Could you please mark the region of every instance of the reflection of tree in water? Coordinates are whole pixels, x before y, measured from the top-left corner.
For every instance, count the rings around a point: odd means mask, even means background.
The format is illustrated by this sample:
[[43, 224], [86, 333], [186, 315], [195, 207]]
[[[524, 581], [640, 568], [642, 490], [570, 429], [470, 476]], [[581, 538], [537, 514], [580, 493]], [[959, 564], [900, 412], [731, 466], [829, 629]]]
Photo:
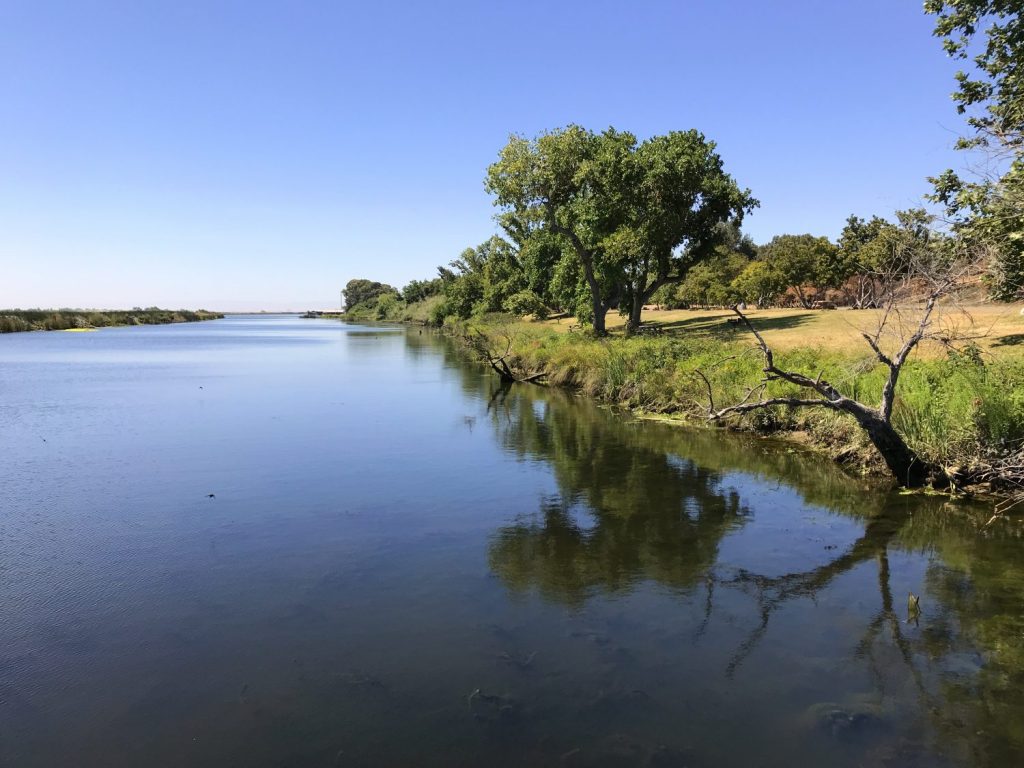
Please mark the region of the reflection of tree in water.
[[700, 581], [714, 562], [723, 534], [742, 523], [744, 515], [737, 492], [723, 487], [719, 474], [654, 448], [641, 430], [620, 419], [601, 418], [602, 414], [583, 414], [569, 407], [553, 407], [544, 399], [529, 397], [516, 388], [498, 391], [490, 412], [504, 447], [521, 457], [542, 459], [551, 466], [560, 493], [542, 503], [539, 515], [500, 529], [490, 548], [490, 566], [516, 592], [536, 588], [545, 596], [578, 606], [593, 590], [622, 591], [644, 578], [675, 588], [686, 589]]
[[1024, 764], [1024, 556], [1021, 521], [1003, 520], [986, 526], [987, 515], [969, 516], [956, 509], [936, 509], [932, 514], [915, 515], [901, 531], [896, 546], [935, 554], [926, 572], [926, 589], [920, 640], [915, 651], [941, 674], [941, 716], [935, 716], [943, 736], [960, 744], [966, 760], [974, 765], [999, 766]]
[[[874, 563], [877, 573], [878, 607], [854, 646], [853, 658], [869, 667], [879, 702], [904, 678], [915, 693], [917, 711], [925, 715], [934, 729], [940, 752], [953, 760], [974, 766], [1001, 766], [1020, 763], [1024, 750], [1024, 565], [1021, 559], [1020, 527], [1005, 522], [995, 529], [985, 529], [986, 513], [980, 515], [947, 503], [893, 496], [867, 523], [863, 535], [833, 560], [816, 568], [769, 577], [741, 569], [717, 586], [739, 588], [755, 597], [759, 607], [759, 622], [731, 658], [726, 674], [732, 677], [768, 631], [772, 615], [791, 599], [813, 598], [839, 576], [863, 564]], [[894, 594], [891, 581], [890, 557], [906, 550], [940, 555], [929, 562], [921, 612], [908, 604], [907, 595]], [[708, 601], [709, 617], [714, 603]]]
[[[878, 702], [908, 695], [897, 715], [928, 723], [932, 734], [868, 759], [877, 765], [936, 765], [936, 754], [946, 755], [949, 763], [992, 767], [1021, 764], [1024, 753], [1024, 546], [1021, 523], [1002, 520], [985, 527], [990, 512], [933, 499], [890, 494], [763, 441], [736, 442], [709, 431], [677, 430], [610, 417], [559, 392], [530, 387], [496, 388], [493, 379], [474, 370], [460, 378], [466, 394], [489, 403], [489, 417], [504, 447], [518, 456], [548, 462], [558, 485], [558, 496], [544, 500], [537, 515], [498, 530], [489, 549], [491, 568], [515, 591], [539, 590], [545, 597], [576, 606], [593, 593], [623, 591], [645, 578], [683, 591], [702, 583], [707, 590], [705, 624], [715, 620], [716, 590], [742, 591], [757, 603], [756, 622], [747, 637], [735, 649], [723, 673], [739, 677], [751, 653], [771, 630], [775, 613], [794, 600], [813, 600], [846, 573], [872, 568], [877, 592], [862, 599], [873, 607], [846, 647], [835, 650], [868, 671]], [[746, 511], [740, 497], [722, 483], [723, 473], [739, 470], [767, 482], [781, 482], [809, 503], [863, 521], [863, 534], [827, 562], [817, 567], [771, 575], [715, 564], [722, 537], [745, 522]], [[928, 558], [925, 582], [895, 590], [891, 561], [905, 553]], [[908, 613], [906, 588], [921, 591], [921, 614]], [[446, 366], [463, 366], [457, 355], [447, 349]]]

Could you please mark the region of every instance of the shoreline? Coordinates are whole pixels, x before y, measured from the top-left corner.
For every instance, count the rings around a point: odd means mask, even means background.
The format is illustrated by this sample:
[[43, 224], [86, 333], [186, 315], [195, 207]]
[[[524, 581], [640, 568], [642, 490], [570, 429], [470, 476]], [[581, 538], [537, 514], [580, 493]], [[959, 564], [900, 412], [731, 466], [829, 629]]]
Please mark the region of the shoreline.
[[120, 327], [146, 325], [162, 325], [213, 320], [225, 318], [223, 313], [200, 310], [165, 310], [159, 309], [127, 310], [21, 310], [1, 309], [0, 314], [0, 334], [42, 331], [87, 331], [105, 327]]
[[[721, 390], [739, 400], [744, 387], [761, 377], [760, 365], [734, 345], [717, 345], [709, 353], [706, 341], [683, 338], [648, 337], [609, 341], [558, 334], [517, 324], [503, 325], [484, 322], [473, 326], [494, 341], [496, 334], [509, 364], [534, 384], [565, 389], [629, 413], [631, 418], [711, 431], [720, 430], [768, 440], [776, 440], [828, 460], [854, 476], [899, 488], [878, 452], [851, 418], [825, 409], [767, 409], [717, 424], [710, 423], [699, 411], [700, 396], [692, 386], [693, 371], [707, 365], [720, 365]], [[972, 412], [969, 421], [975, 433], [918, 445], [922, 457], [964, 479], [945, 492], [927, 486], [914, 492], [999, 499], [1021, 498], [1020, 477], [1001, 466], [1000, 461], [1015, 455], [1012, 440], [999, 456], [981, 432], [987, 406], [1004, 406], [990, 381], [982, 397], [968, 398]], [[928, 417], [955, 424], [959, 414], [941, 411], [935, 403], [943, 393], [931, 389], [938, 379], [957, 392], [965, 386], [954, 377], [992, 376], [997, 383], [1016, 375], [1019, 361], [990, 370], [958, 361], [918, 359], [904, 378], [903, 419], [912, 426]], [[806, 348], [792, 351], [817, 369], [838, 368], [838, 364], [853, 362], [826, 350]], [[460, 343], [458, 326], [444, 325], [439, 331], [456, 342], [469, 359], [474, 358], [473, 350]], [[871, 370], [859, 372], [850, 386], [870, 391], [874, 389]], [[923, 441], [923, 432], [904, 437]]]

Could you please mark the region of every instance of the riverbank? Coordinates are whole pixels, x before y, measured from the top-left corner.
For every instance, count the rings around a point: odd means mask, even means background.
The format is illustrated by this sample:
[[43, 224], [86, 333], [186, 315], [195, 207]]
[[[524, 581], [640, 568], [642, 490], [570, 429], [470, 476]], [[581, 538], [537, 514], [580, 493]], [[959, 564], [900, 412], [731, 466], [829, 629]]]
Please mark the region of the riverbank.
[[103, 327], [165, 324], [203, 321], [223, 318], [224, 314], [202, 310], [165, 310], [153, 308], [128, 310], [105, 310], [101, 311], [69, 309], [49, 310], [30, 310], [8, 309], [0, 310], [0, 333], [48, 330], [84, 330]]
[[347, 320], [363, 322], [383, 321], [425, 325], [443, 325], [444, 318], [440, 311], [443, 306], [443, 295], [434, 295], [419, 301], [407, 303], [402, 301], [377, 301], [358, 305], [337, 316]]
[[[541, 375], [548, 385], [569, 388], [603, 402], [629, 409], [640, 417], [708, 425], [709, 387], [716, 408], [743, 401], [762, 380], [762, 358], [747, 335], [720, 319], [706, 333], [685, 324], [649, 335], [602, 338], [536, 323], [492, 319], [467, 325], [448, 325], [453, 333], [480, 332], [513, 369], [528, 377]], [[907, 363], [900, 378], [892, 420], [896, 429], [920, 458], [957, 476], [987, 479], [981, 490], [1014, 491], [1015, 479], [999, 469], [1024, 446], [1024, 357], [1016, 346], [989, 344], [970, 344], [957, 351], [927, 348]], [[886, 469], [878, 454], [856, 422], [848, 416], [829, 409], [776, 406], [737, 415], [724, 422], [725, 428], [792, 439], [859, 473], [884, 475]], [[886, 374], [865, 344], [860, 348], [843, 340], [828, 346], [820, 341], [806, 346], [782, 346], [775, 358], [778, 365], [814, 378], [821, 376], [850, 397], [874, 405], [879, 401]], [[754, 320], [770, 345], [777, 319], [762, 317]], [[773, 381], [771, 396], [796, 395], [796, 387]]]

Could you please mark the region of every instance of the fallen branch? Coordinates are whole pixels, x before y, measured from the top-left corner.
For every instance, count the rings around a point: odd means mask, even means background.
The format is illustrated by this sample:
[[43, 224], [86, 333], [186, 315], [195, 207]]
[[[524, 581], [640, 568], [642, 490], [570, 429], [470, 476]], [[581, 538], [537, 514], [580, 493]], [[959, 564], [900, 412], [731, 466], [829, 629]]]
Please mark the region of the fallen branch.
[[509, 333], [501, 333], [506, 343], [504, 352], [496, 354], [492, 348], [492, 338], [475, 328], [470, 333], [463, 334], [463, 340], [476, 354], [481, 361], [487, 362], [498, 375], [502, 383], [535, 383], [544, 378], [547, 374], [543, 371], [527, 374], [517, 374], [507, 362], [510, 357], [514, 339]]

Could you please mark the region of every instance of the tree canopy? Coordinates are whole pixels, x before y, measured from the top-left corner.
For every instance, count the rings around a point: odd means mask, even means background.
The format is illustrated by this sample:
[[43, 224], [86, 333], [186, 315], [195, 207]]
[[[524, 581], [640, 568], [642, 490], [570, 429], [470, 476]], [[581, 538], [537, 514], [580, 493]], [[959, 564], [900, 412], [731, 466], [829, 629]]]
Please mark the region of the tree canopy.
[[385, 294], [398, 294], [398, 290], [387, 284], [365, 279], [352, 279], [346, 285], [344, 292], [346, 313], [359, 305], [368, 303]]
[[643, 304], [663, 285], [683, 280], [689, 267], [710, 256], [721, 239], [720, 223], [731, 221], [738, 224], [757, 203], [747, 190], [741, 190], [726, 172], [713, 144], [695, 130], [674, 132], [639, 142], [633, 134], [610, 128], [598, 135], [574, 124], [530, 139], [513, 136], [488, 171], [486, 185], [505, 215], [527, 239], [538, 233], [557, 236], [576, 258], [590, 297], [590, 314], [595, 331], [604, 333], [604, 317], [609, 308], [620, 307], [629, 317], [628, 328], [636, 329]]
[[959, 113], [964, 114], [973, 133], [957, 142], [961, 149], [980, 149], [988, 155], [988, 172], [968, 181], [950, 169], [932, 179], [935, 189], [931, 199], [944, 204], [958, 236], [988, 255], [990, 281], [994, 297], [1009, 300], [1024, 297], [1024, 25], [1021, 20], [1024, 3], [1019, 0], [926, 0], [925, 11], [936, 16], [935, 35], [941, 38], [947, 54], [970, 64], [970, 70], [956, 73], [957, 89], [953, 95]]

